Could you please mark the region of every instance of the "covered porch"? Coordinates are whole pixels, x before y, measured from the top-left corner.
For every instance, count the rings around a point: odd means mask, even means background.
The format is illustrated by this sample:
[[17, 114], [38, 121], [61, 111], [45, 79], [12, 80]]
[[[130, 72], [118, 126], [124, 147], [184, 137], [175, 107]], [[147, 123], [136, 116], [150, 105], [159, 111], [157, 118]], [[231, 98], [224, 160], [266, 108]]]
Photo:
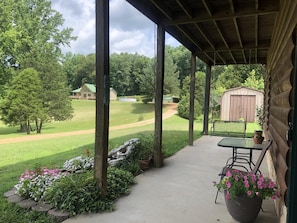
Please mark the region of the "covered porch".
[[[156, 47], [155, 126], [154, 160], [157, 167], [161, 167], [162, 141], [162, 101], [164, 77], [164, 62], [165, 32], [170, 34], [191, 51], [191, 72], [189, 128], [189, 145], [193, 144], [194, 97], [196, 64], [197, 57], [206, 64], [204, 110], [204, 134], [208, 136], [208, 124], [211, 82], [211, 68], [216, 65], [243, 64], [262, 64], [266, 66], [264, 97], [264, 121], [263, 128], [266, 139], [272, 139], [273, 143], [270, 152], [270, 172], [280, 188], [282, 196], [276, 203], [276, 208], [279, 222], [286, 222], [295, 223], [297, 218], [296, 208], [297, 204], [297, 148], [296, 125], [297, 111], [295, 107], [297, 103], [297, 72], [296, 68], [297, 60], [297, 37], [297, 0], [265, 0], [261, 1], [255, 0], [222, 1], [208, 0], [193, 1], [189, 0], [126, 0], [157, 25]], [[96, 72], [98, 87], [96, 104], [97, 108], [96, 130], [95, 151], [95, 178], [104, 195], [106, 189], [106, 160], [108, 148], [109, 112], [108, 94], [109, 78], [109, 0], [96, 0], [96, 27], [97, 31], [96, 44], [96, 59], [97, 63]], [[206, 168], [210, 168], [211, 163], [207, 163]], [[193, 190], [191, 195], [195, 195]]]
[[[232, 149], [228, 148], [218, 147], [217, 144], [222, 137], [210, 136], [203, 136], [195, 141], [193, 146], [188, 146], [183, 149], [173, 156], [165, 160], [164, 167], [159, 169], [154, 168], [136, 177], [137, 184], [133, 186], [129, 196], [120, 198], [116, 203], [116, 211], [109, 213], [103, 213], [87, 215], [82, 215], [66, 220], [65, 223], [93, 223], [97, 222], [112, 223], [116, 222], [127, 223], [139, 223], [143, 222], [150, 223], [156, 222], [161, 223], [171, 223], [180, 222], [195, 223], [199, 222], [212, 223], [216, 222], [227, 223], [237, 222], [229, 215], [226, 207], [223, 193], [219, 193], [217, 205], [214, 202], [216, 193], [216, 189], [211, 182], [220, 180], [218, 174], [225, 162], [232, 154]], [[270, 198], [263, 201], [263, 209], [254, 223], [277, 223], [278, 221], [275, 210], [274, 203]], [[260, 168], [264, 175], [267, 176], [267, 159], [270, 156], [268, 152]], [[260, 152], [256, 151], [253, 156], [255, 161], [257, 158]]]

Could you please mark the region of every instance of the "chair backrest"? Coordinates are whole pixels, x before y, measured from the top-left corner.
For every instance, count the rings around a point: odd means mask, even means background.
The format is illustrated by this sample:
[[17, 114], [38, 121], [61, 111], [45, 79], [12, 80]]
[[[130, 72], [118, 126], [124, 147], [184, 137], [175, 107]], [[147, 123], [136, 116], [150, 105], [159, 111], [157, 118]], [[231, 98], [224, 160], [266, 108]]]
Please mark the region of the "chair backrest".
[[272, 140], [268, 140], [265, 144], [263, 148], [262, 149], [261, 153], [252, 171], [255, 175], [259, 170], [260, 166], [264, 158], [266, 153], [272, 144]]

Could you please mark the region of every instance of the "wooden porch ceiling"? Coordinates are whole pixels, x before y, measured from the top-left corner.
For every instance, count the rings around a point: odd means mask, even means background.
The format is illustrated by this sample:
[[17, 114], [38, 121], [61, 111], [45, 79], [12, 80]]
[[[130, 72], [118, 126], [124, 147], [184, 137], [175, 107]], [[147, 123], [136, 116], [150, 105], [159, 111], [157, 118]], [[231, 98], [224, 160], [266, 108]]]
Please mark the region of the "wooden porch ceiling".
[[238, 64], [245, 64], [254, 63], [266, 64], [268, 51], [270, 47], [277, 14], [279, 10], [279, 0], [125, 0], [158, 25], [163, 25], [166, 31], [192, 52], [196, 53], [196, 56], [209, 65]]

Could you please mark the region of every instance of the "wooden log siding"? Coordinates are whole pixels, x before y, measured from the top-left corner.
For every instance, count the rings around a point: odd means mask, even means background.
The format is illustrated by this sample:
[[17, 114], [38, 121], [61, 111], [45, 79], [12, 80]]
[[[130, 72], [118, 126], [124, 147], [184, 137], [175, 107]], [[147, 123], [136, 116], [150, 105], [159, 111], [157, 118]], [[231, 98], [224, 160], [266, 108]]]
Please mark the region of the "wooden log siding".
[[[265, 120], [264, 127], [267, 131], [266, 135], [274, 141], [273, 145], [270, 150], [272, 159], [276, 173], [277, 179], [282, 195], [287, 195], [288, 183], [289, 150], [289, 146], [286, 140], [286, 132], [289, 128], [288, 124], [291, 120], [292, 100], [292, 77], [294, 69], [294, 60], [292, 60], [295, 48], [291, 36], [286, 43], [284, 48], [280, 48], [283, 52], [278, 52], [279, 56], [273, 65], [271, 64], [274, 69], [266, 69], [271, 72], [267, 72], [265, 79], [266, 80], [265, 91], [265, 112]], [[286, 205], [287, 201], [286, 196], [281, 197]]]

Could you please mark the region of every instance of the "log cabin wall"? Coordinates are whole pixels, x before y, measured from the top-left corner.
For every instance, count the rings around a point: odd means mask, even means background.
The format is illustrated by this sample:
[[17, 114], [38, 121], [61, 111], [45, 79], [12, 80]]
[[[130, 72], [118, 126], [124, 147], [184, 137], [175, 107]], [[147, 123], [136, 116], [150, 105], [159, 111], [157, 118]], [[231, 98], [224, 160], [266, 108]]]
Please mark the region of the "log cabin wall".
[[279, 222], [286, 222], [286, 214], [287, 198], [289, 169], [290, 142], [287, 141], [286, 134], [289, 127], [289, 123], [292, 122], [294, 70], [295, 66], [294, 62], [295, 58], [295, 49], [296, 45], [295, 38], [295, 32], [297, 13], [296, 1], [291, 1], [291, 3], [283, 4], [284, 2], [280, 1], [281, 9], [276, 22], [276, 29], [274, 33], [272, 41], [273, 45], [268, 58], [266, 71], [265, 82], [264, 107], [265, 111], [265, 119], [263, 128], [267, 139], [273, 139], [273, 144], [270, 150], [271, 173], [274, 177], [281, 191], [282, 197], [276, 203], [276, 208], [279, 218]]

